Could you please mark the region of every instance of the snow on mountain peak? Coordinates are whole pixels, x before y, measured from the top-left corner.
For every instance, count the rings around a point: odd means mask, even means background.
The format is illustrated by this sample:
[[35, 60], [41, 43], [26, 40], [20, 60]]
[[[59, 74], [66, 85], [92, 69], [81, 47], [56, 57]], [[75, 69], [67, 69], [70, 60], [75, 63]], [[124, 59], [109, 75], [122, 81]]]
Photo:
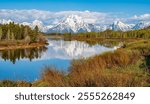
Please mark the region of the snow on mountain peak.
[[77, 32], [80, 27], [83, 27], [84, 23], [83, 19], [80, 17], [76, 15], [71, 15], [69, 16], [65, 19], [64, 20], [62, 23], [62, 25], [68, 28], [72, 29], [73, 32]]
[[43, 32], [47, 32], [52, 26], [51, 25], [47, 26], [44, 25], [42, 21], [36, 20], [35, 19], [32, 23], [24, 22], [20, 24], [25, 25], [31, 27], [33, 30], [37, 25], [39, 29], [39, 30]]
[[81, 17], [77, 15], [69, 15], [69, 16], [63, 19], [63, 21], [62, 21], [57, 24], [52, 28], [48, 31], [51, 32], [57, 32], [62, 33], [69, 32], [73, 33], [84, 32], [91, 32], [91, 29], [94, 27], [92, 25], [85, 22], [84, 23], [84, 19]]
[[49, 28], [49, 26], [45, 26], [42, 21], [36, 20], [34, 20], [31, 25], [32, 28], [35, 28], [35, 26], [38, 26], [39, 30], [43, 32], [47, 32]]
[[72, 15], [74, 14], [70, 15], [66, 18], [75, 19], [73, 20], [78, 20], [82, 18], [83, 17], [81, 17], [77, 15]]
[[[96, 24], [90, 24], [84, 21], [84, 18], [80, 17], [82, 16], [74, 15], [70, 15], [66, 17], [65, 17], [57, 22], [57, 24], [53, 24], [45, 25], [42, 21], [38, 20], [34, 20], [34, 21], [30, 23], [25, 21], [26, 22], [19, 23], [15, 22], [15, 24], [20, 24], [29, 26], [33, 29], [36, 27], [34, 26], [38, 26], [40, 31], [47, 33], [64, 33], [69, 32], [73, 33], [88, 32], [95, 32], [104, 31], [108, 29], [116, 31], [121, 31], [136, 30], [145, 28], [149, 26], [150, 26], [150, 22], [144, 21], [140, 21], [139, 23], [135, 24], [127, 24], [120, 21], [115, 21], [111, 24], [104, 25]], [[10, 20], [0, 19], [0, 24], [8, 24], [13, 21], [9, 19]]]
[[34, 27], [37, 26], [40, 28], [41, 27], [44, 25], [42, 22], [43, 21], [35, 20], [32, 22], [32, 24]]
[[118, 21], [114, 21], [112, 25], [111, 24], [111, 29], [116, 31], [120, 30], [118, 31], [126, 31], [131, 29], [131, 25], [123, 23], [124, 22]]
[[22, 25], [26, 26], [30, 26], [31, 24], [32, 23], [24, 22], [20, 24], [22, 24]]
[[65, 22], [70, 22], [79, 23], [83, 23], [85, 21], [82, 19], [83, 18], [77, 15], [70, 15], [66, 18]]
[[113, 24], [116, 25], [124, 25], [124, 23], [120, 21], [114, 21]]
[[140, 22], [136, 24], [133, 28], [133, 29], [137, 30], [138, 29], [142, 29], [147, 27], [150, 26], [150, 22], [148, 22], [140, 21]]
[[13, 21], [9, 19], [9, 20], [2, 19], [1, 21], [0, 19], [0, 24], [9, 24], [10, 22], [14, 22]]

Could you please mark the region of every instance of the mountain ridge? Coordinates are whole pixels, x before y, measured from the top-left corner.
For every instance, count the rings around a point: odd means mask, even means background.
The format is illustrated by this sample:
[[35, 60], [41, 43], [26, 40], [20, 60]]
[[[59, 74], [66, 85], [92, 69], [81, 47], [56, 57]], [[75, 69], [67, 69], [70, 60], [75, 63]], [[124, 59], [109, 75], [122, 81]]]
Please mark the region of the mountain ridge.
[[[150, 26], [150, 22], [141, 21], [135, 24], [128, 24], [124, 23], [121, 21], [115, 21], [112, 23], [108, 25], [99, 25], [88, 23], [85, 22], [83, 18], [77, 15], [70, 15], [64, 18], [64, 19], [60, 21], [56, 24], [45, 25], [42, 21], [38, 20], [35, 20], [30, 23], [25, 21], [25, 22], [20, 23], [14, 22], [17, 24], [26, 25], [32, 27], [30, 28], [35, 28], [35, 26], [38, 26], [40, 31], [44, 32], [45, 33], [67, 33], [65, 32], [73, 33], [90, 32], [98, 32], [108, 30], [106, 29], [117, 31], [125, 31], [134, 30], [143, 29]], [[1, 21], [0, 19], [0, 24], [8, 24], [13, 21], [9, 19], [9, 20], [2, 19]]]

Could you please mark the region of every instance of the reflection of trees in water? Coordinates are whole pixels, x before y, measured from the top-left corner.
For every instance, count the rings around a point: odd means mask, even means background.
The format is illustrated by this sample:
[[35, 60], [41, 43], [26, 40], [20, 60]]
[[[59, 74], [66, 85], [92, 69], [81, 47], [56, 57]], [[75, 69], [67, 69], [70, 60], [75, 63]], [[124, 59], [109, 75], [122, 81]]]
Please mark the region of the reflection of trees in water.
[[23, 49], [9, 50], [1, 51], [0, 53], [0, 57], [6, 61], [6, 60], [10, 60], [14, 65], [16, 61], [17, 60], [18, 60], [26, 58], [30, 60], [31, 61], [36, 58], [36, 59], [41, 57], [42, 53], [45, 52], [46, 52], [47, 48], [48, 47], [38, 47], [36, 48], [31, 48]]

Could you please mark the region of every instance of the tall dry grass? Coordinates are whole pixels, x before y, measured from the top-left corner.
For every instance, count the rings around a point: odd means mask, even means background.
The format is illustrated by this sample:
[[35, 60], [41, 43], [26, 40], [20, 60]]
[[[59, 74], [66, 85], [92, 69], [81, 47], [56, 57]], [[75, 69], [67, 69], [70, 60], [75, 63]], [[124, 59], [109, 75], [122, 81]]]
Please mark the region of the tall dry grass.
[[91, 71], [95, 69], [101, 70], [102, 69], [106, 69], [118, 67], [125, 67], [129, 65], [131, 65], [137, 62], [140, 58], [140, 56], [138, 52], [136, 51], [127, 51], [123, 49], [119, 49], [114, 52], [110, 52], [104, 53], [104, 54], [89, 58], [90, 59], [77, 60], [73, 61], [71, 65], [70, 70], [71, 73], [78, 72], [80, 73], [82, 70], [85, 71]]
[[33, 85], [31, 83], [23, 81], [14, 81], [6, 80], [2, 80], [4, 81], [0, 81], [0, 87], [31, 87]]
[[[136, 64], [140, 58], [140, 56], [138, 52], [136, 51], [126, 51], [123, 49], [121, 49], [114, 52], [111, 52], [107, 53], [97, 56], [91, 58], [87, 60], [81, 60], [75, 61], [73, 62], [71, 67], [70, 68], [70, 74], [69, 72], [70, 80], [70, 85], [73, 86], [112, 86], [110, 87], [117, 86], [144, 86], [145, 83], [146, 85], [146, 77], [141, 75], [143, 75], [143, 72], [145, 71], [138, 72], [138, 70], [132, 70], [134, 69], [132, 65]], [[138, 67], [140, 66], [136, 65], [137, 66], [136, 69], [140, 69]], [[142, 76], [142, 77], [141, 78], [137, 76]], [[136, 80], [137, 79], [139, 80]]]
[[35, 86], [44, 86], [42, 85], [57, 87], [65, 86], [80, 87], [104, 87], [102, 86], [109, 87], [107, 86], [112, 87], [121, 86], [125, 87], [138, 86], [144, 86], [148, 85], [148, 81], [147, 83], [148, 78], [149, 78], [147, 73], [143, 70], [142, 71], [139, 67], [141, 60], [139, 53], [136, 51], [127, 51], [123, 49], [120, 49], [114, 52], [109, 52], [104, 54], [89, 58], [90, 59], [77, 60], [73, 61], [70, 68], [69, 73], [66, 75], [60, 72], [55, 70], [56, 69], [48, 68], [46, 69], [40, 81], [35, 84]]
[[45, 67], [44, 71], [42, 75], [41, 79], [35, 82], [34, 82], [32, 86], [35, 86], [44, 87], [42, 86], [47, 87], [49, 86], [54, 87], [59, 87], [57, 86], [62, 87], [67, 86], [67, 84], [65, 80], [65, 76], [66, 77], [64, 73], [57, 70], [56, 68], [52, 67]]

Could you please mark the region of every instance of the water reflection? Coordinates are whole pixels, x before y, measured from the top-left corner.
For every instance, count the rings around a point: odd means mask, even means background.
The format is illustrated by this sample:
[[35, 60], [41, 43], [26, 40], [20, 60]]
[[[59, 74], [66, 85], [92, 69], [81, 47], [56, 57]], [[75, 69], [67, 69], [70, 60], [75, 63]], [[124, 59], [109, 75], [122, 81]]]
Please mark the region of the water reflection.
[[54, 40], [50, 40], [49, 43], [48, 50], [42, 55], [41, 59], [45, 60], [46, 59], [55, 59], [53, 58], [61, 59], [65, 59], [69, 60], [83, 58], [89, 57], [94, 55], [102, 53], [107, 51], [111, 51], [115, 49], [116, 48], [108, 48], [97, 44], [97, 45], [90, 46], [89, 44], [83, 42], [75, 41], [67, 41], [59, 40], [61, 41]]
[[30, 48], [22, 49], [10, 50], [0, 51], [0, 55], [1, 59], [5, 60], [5, 61], [9, 60], [10, 61], [14, 64], [15, 64], [17, 60], [25, 59], [29, 59], [31, 62], [34, 58], [35, 59], [41, 58], [42, 54], [42, 53], [46, 52], [47, 48], [48, 47], [38, 47], [36, 48]]
[[53, 40], [49, 40], [49, 45], [46, 47], [41, 47], [29, 49], [21, 49], [13, 50], [1, 51], [0, 54], [0, 80], [18, 80], [33, 81], [39, 79], [44, 67], [47, 66], [53, 66], [57, 68], [59, 70], [67, 71], [67, 69], [70, 65], [72, 59], [78, 59], [84, 57], [84, 58], [88, 57], [105, 52], [114, 50], [116, 48], [109, 48], [99, 45], [90, 46], [89, 44], [83, 42], [73, 41]]
[[73, 41], [53, 40], [49, 40], [49, 45], [46, 47], [42, 47], [27, 49], [23, 49], [11, 50], [1, 51], [0, 53], [0, 57], [6, 61], [7, 60], [9, 60], [15, 64], [16, 60], [22, 60], [29, 59], [31, 61], [45, 60], [52, 59], [60, 59], [69, 60], [83, 58], [89, 57], [94, 55], [102, 53], [106, 51], [111, 51], [115, 49], [113, 48], [108, 48], [97, 44], [92, 46], [86, 43], [77, 41]]

